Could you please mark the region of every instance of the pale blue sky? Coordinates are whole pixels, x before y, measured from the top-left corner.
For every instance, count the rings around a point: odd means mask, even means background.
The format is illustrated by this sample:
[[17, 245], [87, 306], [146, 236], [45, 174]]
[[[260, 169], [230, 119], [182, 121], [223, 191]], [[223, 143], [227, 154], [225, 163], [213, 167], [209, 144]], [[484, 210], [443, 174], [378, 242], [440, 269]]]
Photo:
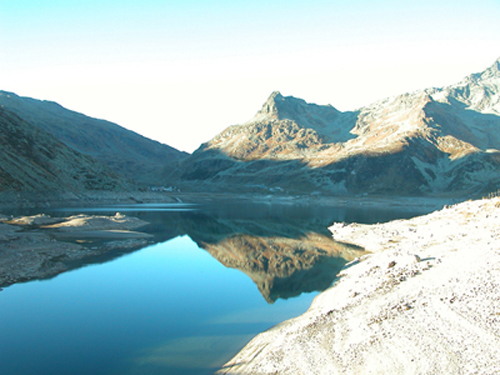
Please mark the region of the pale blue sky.
[[228, 126], [249, 120], [274, 89], [319, 104], [331, 104], [341, 110], [351, 110], [385, 97], [427, 87], [451, 84], [492, 64], [500, 55], [500, 1], [483, 0], [469, 1], [368, 1], [297, 1], [161, 1], [101, 0], [97, 1], [15, 0], [0, 0], [0, 89], [14, 92], [20, 95], [56, 101], [66, 107], [94, 117], [107, 119], [149, 137], [190, 152]]

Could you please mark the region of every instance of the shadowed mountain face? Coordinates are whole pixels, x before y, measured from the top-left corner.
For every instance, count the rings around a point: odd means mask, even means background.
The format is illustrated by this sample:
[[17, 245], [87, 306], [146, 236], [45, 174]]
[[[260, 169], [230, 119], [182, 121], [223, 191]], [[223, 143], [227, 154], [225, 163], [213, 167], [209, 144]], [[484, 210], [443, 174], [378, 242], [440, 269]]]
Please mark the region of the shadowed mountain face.
[[110, 169], [91, 158], [81, 154], [67, 146], [45, 131], [36, 128], [27, 123], [15, 114], [0, 108], [0, 192], [15, 192], [20, 191], [46, 194], [50, 195], [74, 192], [107, 190], [112, 191], [119, 191], [127, 188], [127, 184]]
[[447, 195], [458, 196], [484, 193], [498, 189], [500, 185], [500, 59], [482, 73], [474, 74], [454, 85], [443, 88], [432, 88], [381, 100], [352, 112], [340, 112], [330, 106], [320, 106], [274, 92], [253, 119], [241, 125], [231, 126], [203, 145], [192, 155], [183, 161], [179, 170], [168, 178], [191, 183], [196, 182], [199, 186], [254, 190], [271, 188], [299, 192], [319, 191], [340, 194], [350, 194]]
[[47, 132], [72, 149], [82, 154], [90, 156], [110, 168], [132, 180], [144, 183], [156, 184], [155, 172], [184, 158], [188, 155], [164, 144], [151, 140], [108, 121], [95, 119], [64, 108], [57, 103], [32, 99], [18, 96], [12, 93], [0, 91], [0, 107], [15, 113], [20, 117], [32, 125]]

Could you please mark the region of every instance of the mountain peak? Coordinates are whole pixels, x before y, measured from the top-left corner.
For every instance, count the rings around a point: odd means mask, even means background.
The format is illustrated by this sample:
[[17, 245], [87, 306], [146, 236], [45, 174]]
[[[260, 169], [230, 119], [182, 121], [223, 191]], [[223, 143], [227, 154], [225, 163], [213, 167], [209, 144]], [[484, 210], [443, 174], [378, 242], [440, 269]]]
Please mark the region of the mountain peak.
[[278, 91], [273, 91], [262, 107], [257, 113], [248, 123], [272, 120], [282, 120], [287, 119], [301, 123], [305, 120], [305, 124], [309, 122], [306, 118], [310, 119], [311, 116], [316, 117], [317, 115], [326, 116], [330, 118], [336, 117], [339, 112], [335, 108], [330, 105], [319, 105], [311, 103], [307, 103], [305, 100], [291, 96], [284, 96]]
[[456, 84], [442, 89], [439, 95], [433, 95], [434, 99], [448, 101], [450, 96], [462, 103], [469, 109], [484, 113], [500, 114], [500, 57], [490, 66], [483, 71], [469, 75]]
[[267, 115], [273, 117], [277, 117], [278, 115], [278, 102], [280, 102], [284, 100], [284, 98], [279, 91], [274, 91], [269, 97], [263, 105], [261, 109], [257, 114], [257, 116]]
[[500, 58], [498, 58], [492, 65], [479, 75], [483, 79], [493, 78], [492, 77], [500, 78]]
[[484, 70], [484, 71], [472, 74], [465, 78], [463, 82], [467, 84], [470, 83], [476, 83], [481, 81], [485, 81], [493, 79], [500, 79], [500, 58], [498, 58], [492, 65]]
[[268, 100], [278, 98], [283, 98], [283, 97], [279, 91], [273, 91]]
[[495, 71], [500, 72], [500, 56], [494, 63], [490, 69], [493, 70], [497, 70]]

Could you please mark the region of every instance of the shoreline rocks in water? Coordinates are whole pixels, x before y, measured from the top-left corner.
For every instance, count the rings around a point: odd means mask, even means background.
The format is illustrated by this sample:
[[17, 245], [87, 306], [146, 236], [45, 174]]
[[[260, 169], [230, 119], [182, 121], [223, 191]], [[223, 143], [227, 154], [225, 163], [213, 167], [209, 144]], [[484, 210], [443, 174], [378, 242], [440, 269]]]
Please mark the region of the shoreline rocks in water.
[[466, 202], [417, 218], [373, 225], [335, 224], [330, 228], [335, 240], [361, 246], [372, 253], [346, 266], [335, 285], [318, 296], [305, 314], [281, 324], [257, 336], [238, 354], [220, 370], [219, 374], [393, 374], [487, 374], [500, 373], [500, 197], [492, 199]]
[[85, 259], [92, 259], [116, 250], [131, 250], [143, 247], [149, 243], [151, 235], [136, 230], [149, 223], [133, 217], [128, 217], [118, 213], [113, 216], [101, 216], [79, 215], [68, 217], [53, 217], [43, 214], [32, 216], [8, 217], [4, 215], [0, 215], [0, 286], [4, 287], [15, 283], [37, 279], [49, 278], [75, 267]]

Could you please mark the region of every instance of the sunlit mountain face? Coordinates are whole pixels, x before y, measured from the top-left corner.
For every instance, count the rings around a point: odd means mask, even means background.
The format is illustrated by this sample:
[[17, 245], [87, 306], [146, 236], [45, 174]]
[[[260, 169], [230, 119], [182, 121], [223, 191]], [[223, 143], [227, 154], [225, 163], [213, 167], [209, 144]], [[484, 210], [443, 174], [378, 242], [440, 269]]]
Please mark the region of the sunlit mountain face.
[[496, 60], [493, 65], [481, 73], [473, 74], [454, 85], [441, 88], [431, 88], [384, 99], [352, 112], [341, 112], [330, 106], [319, 106], [294, 97], [284, 97], [278, 92], [273, 92], [253, 119], [243, 124], [231, 126], [200, 147], [196, 152], [181, 163], [182, 168], [169, 176], [187, 184], [200, 181], [228, 189], [244, 189], [255, 191], [275, 189], [292, 192], [322, 192], [345, 194], [452, 195], [481, 194], [498, 189], [500, 179], [500, 61]]

